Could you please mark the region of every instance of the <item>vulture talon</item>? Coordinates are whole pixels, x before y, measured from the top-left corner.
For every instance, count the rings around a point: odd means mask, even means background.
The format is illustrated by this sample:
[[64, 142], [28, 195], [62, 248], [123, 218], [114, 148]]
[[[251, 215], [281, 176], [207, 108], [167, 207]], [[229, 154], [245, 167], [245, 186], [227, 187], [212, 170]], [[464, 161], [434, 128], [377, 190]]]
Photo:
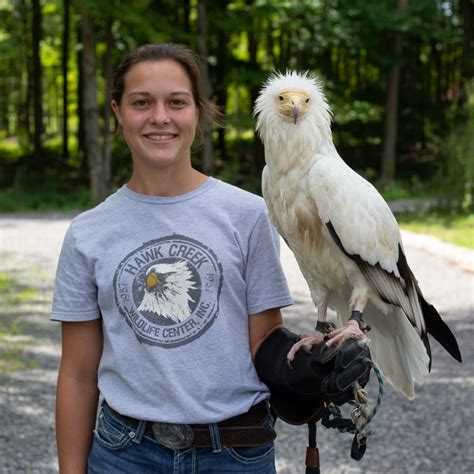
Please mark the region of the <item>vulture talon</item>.
[[316, 331], [320, 332], [324, 334], [329, 334], [335, 330], [336, 330], [336, 327], [334, 323], [321, 321], [318, 320], [315, 327]]

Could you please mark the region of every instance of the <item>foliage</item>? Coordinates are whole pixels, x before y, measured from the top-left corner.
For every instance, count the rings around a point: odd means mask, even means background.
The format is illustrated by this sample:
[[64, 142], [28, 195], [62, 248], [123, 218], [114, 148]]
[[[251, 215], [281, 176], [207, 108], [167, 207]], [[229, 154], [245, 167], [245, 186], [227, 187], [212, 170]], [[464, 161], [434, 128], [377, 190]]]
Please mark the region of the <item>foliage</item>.
[[[427, 0], [409, 1], [406, 11], [396, 9], [397, 2], [381, 2], [377, 0], [221, 0], [207, 3], [208, 35], [206, 39], [212, 97], [227, 114], [226, 128], [214, 135], [214, 156], [216, 175], [258, 193], [263, 160], [262, 149], [255, 137], [252, 107], [260, 86], [274, 69], [294, 68], [313, 72], [321, 79], [333, 112], [334, 138], [341, 157], [376, 183], [381, 162], [388, 74], [394, 63], [402, 66], [399, 106], [397, 181], [384, 190], [387, 196], [408, 196], [435, 191], [453, 195], [468, 207], [472, 204], [473, 119], [466, 120], [463, 84], [473, 75], [472, 30], [474, 8], [461, 8], [465, 0], [438, 2]], [[125, 52], [143, 43], [168, 41], [181, 42], [198, 50], [198, 2], [187, 0], [178, 2], [142, 0], [131, 2], [92, 0], [71, 3], [68, 72], [66, 79], [61, 75], [64, 19], [64, 1], [44, 0], [42, 4], [42, 36], [40, 47], [42, 70], [44, 124], [43, 143], [45, 151], [38, 162], [32, 161], [33, 105], [31, 68], [32, 52], [30, 1], [0, 1], [0, 190], [0, 210], [85, 207], [91, 203], [84, 189], [89, 179], [89, 166], [83, 145], [80, 92], [81, 14], [88, 11], [95, 20], [98, 90], [101, 132], [105, 138], [106, 83], [105, 64], [109, 58], [115, 67]], [[112, 188], [119, 186], [129, 177], [131, 166], [128, 150], [119, 142], [114, 142], [112, 148]], [[63, 100], [67, 102], [67, 121], [69, 128], [68, 156], [62, 156]], [[403, 33], [402, 53], [394, 54], [391, 46], [396, 33]], [[113, 38], [113, 48], [108, 48], [106, 40], [109, 23]], [[62, 97], [63, 80], [68, 81], [68, 97]], [[200, 166], [199, 151], [195, 163]]]
[[33, 190], [25, 188], [17, 187], [8, 188], [0, 191], [0, 212], [43, 211], [59, 210], [66, 211], [84, 210], [92, 207], [92, 202], [90, 198], [90, 193], [88, 188], [84, 186], [77, 189], [65, 189], [59, 190], [55, 187], [51, 188], [45, 186]]
[[461, 124], [448, 135], [441, 147], [441, 161], [436, 179], [439, 188], [442, 189], [444, 194], [460, 202], [464, 210], [469, 210], [474, 208], [473, 194], [474, 182], [474, 81], [467, 87], [467, 101], [463, 109], [455, 112], [461, 115]]
[[427, 213], [397, 214], [397, 219], [402, 229], [405, 229], [410, 231], [432, 235], [444, 241], [468, 248], [474, 250], [474, 214], [457, 209], [450, 210], [452, 211], [440, 210], [433, 210]]

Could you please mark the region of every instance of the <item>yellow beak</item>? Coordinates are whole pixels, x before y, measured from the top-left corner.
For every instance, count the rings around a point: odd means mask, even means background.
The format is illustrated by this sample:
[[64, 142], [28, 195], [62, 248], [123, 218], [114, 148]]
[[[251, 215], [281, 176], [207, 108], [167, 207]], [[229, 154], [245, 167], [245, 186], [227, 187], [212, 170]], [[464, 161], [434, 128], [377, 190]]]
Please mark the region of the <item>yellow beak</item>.
[[147, 289], [150, 289], [158, 285], [161, 285], [161, 282], [156, 274], [154, 272], [147, 276], [146, 283]]

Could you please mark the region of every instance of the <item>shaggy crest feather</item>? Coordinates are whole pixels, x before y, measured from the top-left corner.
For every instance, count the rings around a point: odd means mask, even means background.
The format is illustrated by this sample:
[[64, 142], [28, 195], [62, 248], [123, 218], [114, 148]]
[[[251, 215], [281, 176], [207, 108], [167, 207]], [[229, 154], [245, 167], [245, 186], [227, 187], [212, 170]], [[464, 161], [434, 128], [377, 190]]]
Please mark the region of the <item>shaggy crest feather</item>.
[[274, 128], [279, 127], [280, 132], [294, 135], [295, 128], [280, 119], [275, 110], [280, 92], [288, 89], [303, 90], [309, 93], [311, 99], [307, 116], [301, 120], [302, 126], [298, 129], [302, 133], [307, 133], [320, 141], [331, 135], [331, 111], [324, 95], [322, 85], [318, 78], [308, 71], [302, 73], [292, 70], [287, 70], [285, 74], [278, 72], [273, 73], [265, 83], [259, 94], [254, 107], [254, 116], [257, 116], [257, 122], [256, 129], [259, 133], [265, 145], [270, 144], [272, 140], [278, 136]]

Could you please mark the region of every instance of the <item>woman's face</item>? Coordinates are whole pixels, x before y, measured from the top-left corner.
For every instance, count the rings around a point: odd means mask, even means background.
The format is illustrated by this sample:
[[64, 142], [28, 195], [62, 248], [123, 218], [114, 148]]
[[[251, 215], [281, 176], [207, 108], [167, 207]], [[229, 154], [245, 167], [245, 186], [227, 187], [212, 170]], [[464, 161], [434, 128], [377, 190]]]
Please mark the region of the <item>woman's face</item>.
[[181, 65], [172, 60], [142, 61], [134, 66], [125, 74], [124, 89], [120, 105], [112, 100], [112, 107], [119, 123], [122, 127], [124, 138], [131, 151], [135, 166], [146, 168], [164, 168], [190, 164], [190, 149], [194, 139], [198, 118], [198, 112], [194, 101], [190, 79]]

